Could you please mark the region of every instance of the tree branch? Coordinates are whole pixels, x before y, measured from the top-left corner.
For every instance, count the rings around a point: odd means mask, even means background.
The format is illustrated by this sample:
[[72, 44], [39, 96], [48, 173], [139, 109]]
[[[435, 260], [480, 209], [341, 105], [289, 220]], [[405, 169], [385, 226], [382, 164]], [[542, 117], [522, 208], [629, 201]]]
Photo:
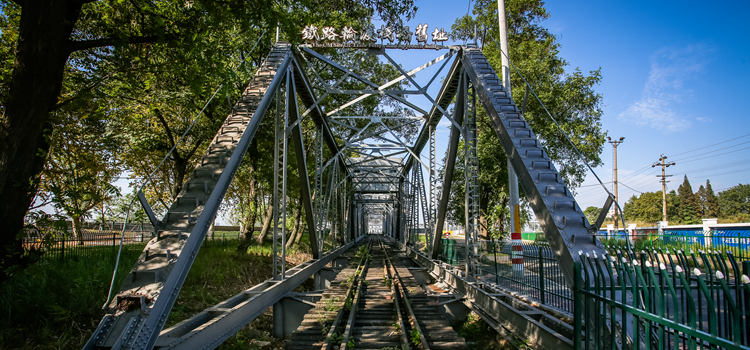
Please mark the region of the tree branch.
[[[146, 43], [156, 42], [161, 40], [168, 41], [175, 39], [177, 35], [173, 33], [162, 35], [135, 36], [124, 38], [103, 38], [91, 40], [77, 41], [70, 41], [68, 44], [68, 48], [70, 53], [77, 51], [99, 47], [112, 46], [119, 43], [129, 44]], [[13, 0], [17, 2], [22, 0]]]
[[[171, 146], [175, 146], [175, 141], [172, 134], [171, 130], [168, 125], [161, 112], [159, 109], [155, 109], [154, 113], [162, 125], [165, 129], [169, 140], [171, 144]], [[175, 149], [173, 153], [177, 154], [177, 149]]]
[[189, 152], [189, 153], [186, 157], [186, 159], [190, 159], [195, 153], [203, 142], [204, 141], [200, 140], [194, 146]]

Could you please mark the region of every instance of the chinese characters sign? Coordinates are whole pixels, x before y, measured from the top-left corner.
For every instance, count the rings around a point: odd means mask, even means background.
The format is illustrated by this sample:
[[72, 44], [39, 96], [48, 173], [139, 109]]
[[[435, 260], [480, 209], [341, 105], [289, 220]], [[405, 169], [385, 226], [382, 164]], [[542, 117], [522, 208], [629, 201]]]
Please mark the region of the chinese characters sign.
[[391, 26], [381, 25], [380, 29], [376, 29], [374, 25], [370, 24], [365, 26], [362, 30], [358, 31], [346, 25], [337, 32], [336, 28], [328, 26], [320, 28], [314, 25], [307, 25], [301, 32], [303, 40], [311, 44], [318, 46], [329, 46], [333, 47], [340, 46], [344, 47], [355, 46], [369, 46], [376, 45], [379, 40], [381, 45], [395, 45], [399, 47], [415, 47], [412, 43], [412, 36], [416, 41], [417, 45], [421, 44], [425, 47], [429, 46], [434, 47], [448, 40], [448, 35], [443, 28], [438, 29], [437, 26], [431, 34], [431, 39], [434, 45], [428, 45], [429, 33], [429, 27], [426, 23], [417, 25], [413, 33], [408, 25], [395, 29]]

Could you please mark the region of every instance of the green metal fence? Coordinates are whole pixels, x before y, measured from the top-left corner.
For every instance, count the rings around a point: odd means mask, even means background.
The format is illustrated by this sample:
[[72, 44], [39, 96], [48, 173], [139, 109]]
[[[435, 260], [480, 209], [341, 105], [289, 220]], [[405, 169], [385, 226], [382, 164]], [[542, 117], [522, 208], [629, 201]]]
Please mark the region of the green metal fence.
[[639, 252], [614, 250], [611, 255], [602, 257], [583, 255], [581, 261], [575, 264], [574, 307], [574, 344], [577, 349], [613, 349], [617, 348], [692, 349], [720, 348], [727, 349], [750, 349], [750, 279], [746, 276], [750, 270], [750, 262], [739, 263], [731, 251], [724, 253], [686, 253], [681, 250], [656, 249], [650, 252], [644, 251]]
[[[112, 230], [97, 230], [83, 229], [81, 234], [77, 237], [69, 233], [61, 232], [52, 232], [48, 233], [44, 236], [27, 235], [23, 240], [24, 247], [28, 250], [33, 250], [41, 253], [40, 257], [41, 261], [65, 261], [69, 259], [75, 259], [83, 257], [96, 257], [115, 253], [119, 244], [121, 232]], [[137, 245], [141, 248], [150, 238], [150, 232], [126, 231], [124, 238], [124, 244], [129, 245]]]
[[[521, 256], [524, 260], [522, 271], [514, 271], [511, 258], [511, 249], [512, 245], [510, 241], [484, 241], [479, 242], [477, 247], [478, 253], [476, 264], [476, 274], [482, 280], [518, 294], [569, 314], [573, 313], [573, 295], [555, 258], [552, 251], [546, 243], [535, 243], [525, 242], [521, 244], [522, 248]], [[439, 257], [442, 261], [461, 268], [465, 262], [466, 250], [463, 240], [442, 239], [441, 244], [442, 249]]]
[[[631, 237], [633, 246], [636, 251], [642, 250], [665, 249], [689, 251], [691, 249], [695, 251], [702, 250], [720, 251], [724, 252], [731, 251], [736, 258], [742, 260], [750, 260], [750, 230], [711, 230], [707, 231], [697, 230], [665, 230], [660, 234], [656, 229], [644, 232], [638, 232]], [[607, 234], [603, 232], [599, 233], [598, 237], [606, 246], [621, 247], [627, 246], [625, 240], [627, 236], [623, 231]]]

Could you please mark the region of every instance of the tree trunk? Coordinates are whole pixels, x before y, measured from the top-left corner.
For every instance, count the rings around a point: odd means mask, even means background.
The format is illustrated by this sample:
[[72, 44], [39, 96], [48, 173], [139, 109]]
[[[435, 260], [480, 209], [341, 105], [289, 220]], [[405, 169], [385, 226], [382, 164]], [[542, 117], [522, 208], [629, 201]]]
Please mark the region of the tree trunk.
[[72, 220], [74, 237], [76, 238], [78, 245], [84, 245], [83, 237], [82, 233], [83, 233], [82, 229], [81, 220], [79, 216], [71, 216]]
[[262, 229], [257, 239], [257, 244], [262, 245], [269, 231], [273, 217], [273, 200], [269, 205], [264, 222]]
[[183, 187], [184, 180], [187, 166], [187, 160], [181, 157], [176, 154], [173, 154], [174, 166], [174, 173], [173, 180], [174, 182], [172, 187], [171, 194], [172, 199], [176, 199]]
[[294, 240], [294, 245], [297, 245], [298, 247], [301, 238], [306, 230], [306, 220], [304, 221], [302, 221], [300, 225], [300, 228]]
[[488, 228], [488, 224], [486, 216], [485, 216], [483, 212], [480, 216], [480, 236], [484, 238], [485, 239], [491, 239]]
[[255, 192], [256, 181], [253, 175], [250, 182], [250, 191], [249, 195], [252, 201], [252, 205], [245, 221], [245, 225], [241, 234], [244, 237], [242, 241], [238, 246], [237, 250], [240, 251], [245, 252], [251, 244], [252, 236], [254, 232], [255, 222], [257, 218], [258, 202]]
[[0, 220], [3, 224], [0, 230], [0, 283], [9, 277], [6, 272], [9, 267], [16, 266], [26, 267], [32, 260], [23, 256], [24, 249], [19, 234], [24, 224], [23, 219], [37, 189], [39, 174], [43, 168], [49, 147], [48, 138], [52, 131], [49, 113], [54, 108], [61, 90], [64, 68], [70, 52], [69, 37], [80, 15], [82, 1], [38, 0], [33, 2], [26, 1], [22, 9], [16, 55], [7, 99], [3, 102], [6, 112], [0, 122], [0, 204]]
[[292, 245], [293, 241], [296, 241], [296, 237], [300, 235], [300, 225], [301, 221], [302, 205], [301, 200], [298, 200], [298, 204], [296, 210], [293, 229], [286, 243], [286, 248], [288, 248]]

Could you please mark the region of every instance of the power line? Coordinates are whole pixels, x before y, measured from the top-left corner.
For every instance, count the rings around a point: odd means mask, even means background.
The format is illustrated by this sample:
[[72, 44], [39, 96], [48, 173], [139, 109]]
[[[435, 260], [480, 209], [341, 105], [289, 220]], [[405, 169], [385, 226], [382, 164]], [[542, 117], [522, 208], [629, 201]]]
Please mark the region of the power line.
[[726, 147], [707, 152], [691, 156], [686, 158], [676, 160], [679, 161], [681, 161], [691, 159], [695, 157], [696, 157], [713, 153], [718, 151], [727, 149], [735, 147], [741, 145], [745, 144], [750, 143], [750, 141], [746, 141], [741, 143]]
[[628, 188], [632, 190], [641, 194], [645, 193], [644, 192], [636, 190], [622, 182], [621, 180], [619, 183]]
[[[690, 174], [691, 176], [698, 177], [703, 177], [708, 178], [714, 176], [720, 176], [732, 174], [746, 171], [750, 171], [750, 168], [742, 168], [744, 169], [733, 170], [735, 171], [725, 172], [716, 173], [710, 174], [712, 173], [706, 174], [698, 173], [699, 175], [694, 174]], [[681, 175], [689, 175], [687, 174], [678, 174]]]
[[745, 147], [747, 148], [742, 148], [740, 149], [722, 153], [709, 156], [695, 159], [685, 158], [690, 160], [681, 161], [681, 163], [684, 163], [696, 161], [706, 159], [713, 158], [717, 156], [723, 155], [740, 151], [748, 149], [750, 149], [750, 147]]
[[732, 141], [749, 136], [750, 136], [750, 134], [746, 134], [729, 140], [724, 141], [714, 144], [702, 147], [692, 150], [676, 154], [672, 155], [675, 156], [676, 156], [689, 153], [696, 151], [714, 146]]
[[647, 165], [646, 167], [640, 168], [632, 173], [624, 177], [623, 176], [623, 180], [631, 178], [639, 175], [642, 173], [647, 171], [651, 169], [650, 165]]
[[[590, 185], [578, 186], [578, 188], [591, 187], [598, 186], [596, 187], [601, 187], [601, 184], [594, 184]], [[609, 184], [614, 182], [611, 181], [609, 182], [603, 182], [603, 184]]]
[[708, 169], [725, 168], [731, 168], [741, 166], [745, 166], [749, 164], [748, 161], [750, 161], [750, 160], [745, 159], [747, 160], [736, 161], [720, 164], [707, 166], [702, 168], [690, 169], [686, 170], [686, 173], [703, 171]]

